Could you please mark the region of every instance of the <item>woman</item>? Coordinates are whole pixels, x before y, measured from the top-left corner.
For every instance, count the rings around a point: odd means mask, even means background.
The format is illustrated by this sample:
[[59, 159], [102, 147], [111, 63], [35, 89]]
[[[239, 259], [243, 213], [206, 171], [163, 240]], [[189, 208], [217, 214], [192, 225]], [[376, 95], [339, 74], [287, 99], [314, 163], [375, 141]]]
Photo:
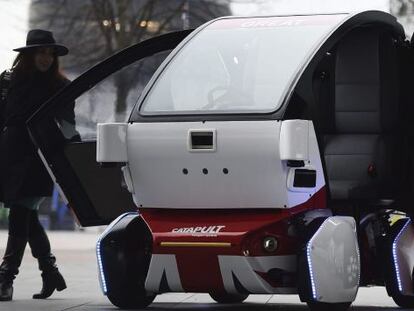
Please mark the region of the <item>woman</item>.
[[[41, 30], [30, 30], [27, 36], [26, 46], [13, 50], [19, 52], [10, 71], [4, 72], [0, 77], [1, 100], [0, 105], [0, 181], [5, 207], [9, 208], [9, 234], [6, 250], [0, 268], [0, 301], [12, 300], [13, 290], [13, 281], [18, 272], [27, 242], [29, 244], [34, 257], [38, 259], [39, 267], [42, 273], [43, 286], [39, 294], [32, 295], [34, 299], [44, 299], [50, 296], [56, 288], [59, 292], [67, 287], [65, 282], [56, 265], [56, 258], [52, 255], [48, 238], [38, 218], [38, 208], [44, 197], [51, 195], [53, 184], [30, 139], [25, 122], [44, 102], [69, 82], [59, 71], [58, 57], [68, 54], [68, 49], [62, 45], [56, 44], [52, 32]], [[60, 113], [57, 119], [74, 125], [74, 117], [73, 106]]]

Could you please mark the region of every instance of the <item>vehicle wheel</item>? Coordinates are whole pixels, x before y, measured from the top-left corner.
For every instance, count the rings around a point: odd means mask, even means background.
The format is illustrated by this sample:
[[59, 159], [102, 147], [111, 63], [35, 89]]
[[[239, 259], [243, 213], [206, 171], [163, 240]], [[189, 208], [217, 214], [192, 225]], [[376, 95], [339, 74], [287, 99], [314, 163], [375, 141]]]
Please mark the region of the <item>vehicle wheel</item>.
[[249, 295], [247, 294], [241, 294], [213, 293], [209, 293], [210, 297], [218, 303], [224, 304], [239, 303], [243, 302]]
[[[414, 306], [414, 296], [408, 295], [404, 295], [400, 290], [398, 284], [398, 268], [395, 261], [393, 257], [393, 247], [398, 235], [400, 235], [402, 230], [407, 224], [407, 218], [403, 218], [398, 220], [389, 228], [383, 251], [385, 260], [384, 259], [383, 263], [385, 274], [385, 283], [388, 293], [399, 307], [412, 309]], [[414, 280], [414, 268], [410, 268], [412, 269], [411, 276], [409, 277], [405, 274], [400, 276], [400, 281], [402, 283]], [[398, 258], [403, 263], [407, 263], [412, 262], [408, 256], [407, 258]], [[405, 269], [399, 271], [404, 271], [409, 272], [405, 270], [408, 268], [406, 266]], [[405, 242], [404, 247], [409, 247]], [[404, 238], [408, 241], [407, 237]], [[395, 247], [399, 247], [399, 245]]]
[[131, 293], [126, 292], [122, 293], [108, 293], [108, 295], [107, 296], [111, 303], [117, 307], [121, 309], [139, 309], [144, 308], [151, 304], [155, 298], [157, 296], [155, 295], [146, 296], [142, 295], [138, 295], [135, 293]]
[[392, 298], [396, 304], [400, 307], [405, 308], [414, 308], [414, 296], [407, 296], [399, 294], [395, 294], [397, 295], [392, 295]]
[[307, 302], [308, 308], [312, 311], [344, 311], [348, 310], [351, 304], [351, 302], [343, 303], [326, 303], [313, 301], [311, 302]]
[[105, 277], [106, 289], [106, 294], [110, 302], [117, 307], [123, 309], [141, 309], [147, 307], [156, 298], [155, 294], [146, 292], [145, 283], [149, 267], [151, 256], [152, 237], [139, 217], [128, 223], [126, 227], [111, 231], [100, 241], [101, 261]]

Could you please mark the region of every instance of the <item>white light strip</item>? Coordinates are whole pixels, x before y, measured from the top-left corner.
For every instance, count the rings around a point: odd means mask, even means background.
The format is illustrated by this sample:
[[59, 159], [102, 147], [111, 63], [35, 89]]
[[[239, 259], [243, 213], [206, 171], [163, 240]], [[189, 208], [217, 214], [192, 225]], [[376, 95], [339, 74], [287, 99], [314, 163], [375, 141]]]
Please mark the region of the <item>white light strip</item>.
[[98, 263], [98, 268], [100, 279], [100, 283], [103, 294], [106, 295], [107, 293], [107, 286], [105, 277], [104, 273], [103, 268], [101, 253], [101, 244], [100, 246], [101, 240], [98, 240], [96, 248], [97, 259]]
[[107, 284], [104, 272], [102, 256], [101, 255], [101, 243], [103, 239], [112, 229], [120, 220], [126, 217], [131, 216], [136, 216], [139, 214], [135, 212], [128, 212], [130, 213], [125, 213], [117, 217], [104, 231], [100, 236], [97, 242], [96, 247], [96, 252], [98, 265], [99, 277], [101, 288], [104, 295], [106, 295], [108, 291]]
[[412, 221], [408, 218], [407, 222], [405, 224], [400, 231], [396, 237], [393, 243], [392, 248], [393, 257], [396, 273], [398, 288], [401, 293], [403, 292], [403, 288], [401, 279], [399, 266], [398, 264], [397, 245], [397, 244], [403, 233], [408, 226], [411, 222]]
[[315, 280], [313, 270], [311, 256], [312, 244], [314, 240], [325, 224], [329, 218], [327, 218], [321, 225], [309, 241], [306, 248], [307, 250], [307, 259], [309, 270], [311, 285], [312, 291], [312, 295], [314, 300], [317, 301], [317, 293]]

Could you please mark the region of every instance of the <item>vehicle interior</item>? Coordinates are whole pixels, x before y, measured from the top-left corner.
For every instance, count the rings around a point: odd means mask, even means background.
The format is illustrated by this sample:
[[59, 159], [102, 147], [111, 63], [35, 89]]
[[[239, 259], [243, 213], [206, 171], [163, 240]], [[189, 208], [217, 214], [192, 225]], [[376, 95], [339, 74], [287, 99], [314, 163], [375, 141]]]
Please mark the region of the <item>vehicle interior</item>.
[[410, 212], [410, 197], [414, 182], [414, 141], [411, 126], [413, 109], [410, 104], [410, 81], [409, 70], [413, 62], [412, 49], [407, 42], [398, 41], [394, 36], [391, 29], [377, 25], [353, 29], [345, 35], [321, 57], [309, 65], [298, 84], [285, 113], [285, 119], [304, 118], [312, 119], [315, 125], [329, 194], [328, 203], [337, 214], [350, 214], [357, 217], [370, 211], [386, 208]]

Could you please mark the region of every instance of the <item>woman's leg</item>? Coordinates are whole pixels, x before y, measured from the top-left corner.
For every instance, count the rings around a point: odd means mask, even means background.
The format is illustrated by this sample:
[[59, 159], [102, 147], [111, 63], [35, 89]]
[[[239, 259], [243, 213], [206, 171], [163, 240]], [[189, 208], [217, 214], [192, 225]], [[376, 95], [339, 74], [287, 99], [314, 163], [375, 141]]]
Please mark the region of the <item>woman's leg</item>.
[[0, 266], [0, 301], [7, 301], [12, 300], [13, 292], [13, 281], [18, 273], [22, 260], [27, 242], [27, 238], [28, 236], [30, 215], [31, 211], [21, 206], [10, 205], [9, 222], [9, 232], [7, 245], [2, 264]]
[[30, 215], [29, 230], [29, 245], [30, 245], [33, 257], [38, 258], [39, 268], [42, 272], [43, 285], [40, 293], [33, 295], [33, 299], [47, 299], [54, 291], [56, 289], [60, 291], [66, 288], [65, 280], [58, 270], [55, 257], [51, 252], [51, 248], [49, 240], [45, 231], [38, 218], [38, 213], [36, 210], [32, 210]]

